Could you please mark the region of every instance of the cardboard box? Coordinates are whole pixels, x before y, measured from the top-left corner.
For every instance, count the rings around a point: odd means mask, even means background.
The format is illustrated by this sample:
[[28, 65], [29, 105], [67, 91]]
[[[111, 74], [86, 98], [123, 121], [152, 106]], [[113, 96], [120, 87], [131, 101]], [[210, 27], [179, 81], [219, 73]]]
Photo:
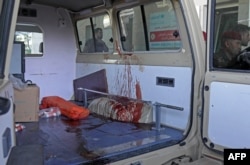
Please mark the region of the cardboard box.
[[15, 122], [31, 122], [38, 121], [39, 117], [38, 115], [39, 109], [39, 100], [40, 90], [38, 86], [36, 85], [28, 85], [28, 87], [23, 90], [18, 90], [14, 89], [14, 96], [15, 112], [14, 114], [15, 118]]

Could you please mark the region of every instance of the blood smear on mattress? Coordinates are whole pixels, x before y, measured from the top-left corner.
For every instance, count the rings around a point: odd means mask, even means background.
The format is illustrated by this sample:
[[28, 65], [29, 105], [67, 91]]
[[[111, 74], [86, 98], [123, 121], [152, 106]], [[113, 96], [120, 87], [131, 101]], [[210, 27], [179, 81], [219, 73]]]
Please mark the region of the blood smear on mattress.
[[117, 119], [121, 121], [134, 122], [139, 122], [140, 118], [141, 118], [141, 114], [143, 105], [144, 104], [140, 102], [132, 101], [131, 100], [126, 103], [123, 100], [123, 104], [120, 102], [118, 102], [110, 101], [110, 103], [117, 116]]

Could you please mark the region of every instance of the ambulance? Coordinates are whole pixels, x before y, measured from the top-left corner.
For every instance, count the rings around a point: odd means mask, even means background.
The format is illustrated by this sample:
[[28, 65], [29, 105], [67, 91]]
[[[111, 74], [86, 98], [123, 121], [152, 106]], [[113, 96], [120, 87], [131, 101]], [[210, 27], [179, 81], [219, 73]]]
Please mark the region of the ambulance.
[[[35, 0], [0, 0], [0, 7], [0, 164], [10, 165], [21, 164], [70, 165], [68, 164], [121, 165], [219, 165], [233, 162], [241, 165], [249, 160], [250, 136], [250, 100], [250, 73], [248, 67], [250, 63], [248, 43], [250, 39], [250, 0], [219, 0], [207, 1], [204, 7], [206, 15], [206, 28], [202, 28], [196, 5], [192, 0]], [[243, 69], [226, 63], [244, 65]], [[218, 61], [226, 65], [217, 65]], [[52, 115], [45, 114], [52, 112]]]

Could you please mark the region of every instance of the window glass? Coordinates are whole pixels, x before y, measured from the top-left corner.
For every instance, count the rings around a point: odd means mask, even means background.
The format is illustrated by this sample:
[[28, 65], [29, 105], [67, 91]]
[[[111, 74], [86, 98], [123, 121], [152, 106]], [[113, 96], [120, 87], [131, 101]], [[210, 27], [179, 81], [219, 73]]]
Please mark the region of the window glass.
[[214, 52], [213, 50], [212, 64], [214, 68], [223, 69], [243, 69], [245, 70], [250, 68], [250, 54], [248, 46], [249, 46], [249, 34], [250, 30], [249, 25], [249, 13], [249, 8], [250, 4], [249, 0], [243, 1], [237, 1], [239, 0], [227, 2], [223, 0], [216, 0], [215, 6], [214, 27], [211, 28], [214, 30], [214, 39], [212, 44]]
[[110, 23], [110, 17], [106, 14], [102, 14], [104, 15], [101, 15], [77, 21], [76, 26], [77, 24], [77, 29], [79, 42], [80, 52], [85, 53], [98, 53], [113, 52], [113, 44], [112, 31]]
[[25, 45], [25, 56], [42, 56], [43, 54], [43, 33], [39, 27], [35, 25], [27, 24], [18, 24], [16, 27], [15, 37], [15, 41], [23, 42]]
[[174, 9], [170, 0], [164, 0], [162, 1], [156, 2], [137, 7], [132, 8], [123, 10], [119, 12], [120, 26], [122, 46], [124, 51], [158, 51], [173, 50], [177, 50], [181, 48], [181, 43], [176, 16]]

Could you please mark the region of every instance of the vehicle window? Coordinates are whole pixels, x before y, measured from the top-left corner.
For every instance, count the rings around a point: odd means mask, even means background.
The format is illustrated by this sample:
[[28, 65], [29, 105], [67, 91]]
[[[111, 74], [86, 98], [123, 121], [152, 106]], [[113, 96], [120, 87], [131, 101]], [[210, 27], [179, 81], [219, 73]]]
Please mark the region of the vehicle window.
[[[217, 0], [215, 4], [215, 10], [214, 23], [212, 29], [215, 31], [211, 34], [214, 34], [212, 42], [213, 47], [212, 58], [212, 65], [214, 69], [226, 69], [226, 71], [231, 70], [248, 70], [250, 67], [250, 54], [248, 46], [249, 46], [249, 34], [250, 30], [249, 25], [249, 15], [244, 13], [249, 13], [249, 4], [249, 0], [243, 2], [237, 0], [233, 3], [228, 1], [228, 5], [224, 0]], [[244, 5], [247, 3], [248, 5]]]
[[175, 50], [179, 50], [181, 47], [181, 41], [176, 15], [170, 0], [164, 0], [162, 1], [156, 2], [137, 7], [134, 7], [129, 9], [121, 10], [119, 14], [121, 37], [122, 46], [124, 51], [156, 51]]
[[85, 53], [102, 53], [113, 52], [113, 46], [112, 31], [110, 23], [110, 19], [109, 15], [105, 14], [102, 15], [94, 16], [86, 19], [78, 20], [76, 24], [77, 28], [79, 43], [80, 52]]
[[43, 55], [43, 33], [39, 26], [31, 24], [17, 24], [15, 34], [15, 41], [22, 42], [25, 44], [25, 56], [39, 57]]

